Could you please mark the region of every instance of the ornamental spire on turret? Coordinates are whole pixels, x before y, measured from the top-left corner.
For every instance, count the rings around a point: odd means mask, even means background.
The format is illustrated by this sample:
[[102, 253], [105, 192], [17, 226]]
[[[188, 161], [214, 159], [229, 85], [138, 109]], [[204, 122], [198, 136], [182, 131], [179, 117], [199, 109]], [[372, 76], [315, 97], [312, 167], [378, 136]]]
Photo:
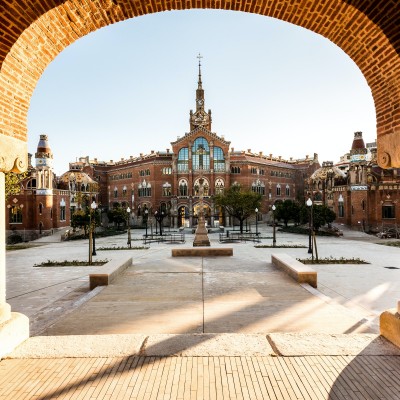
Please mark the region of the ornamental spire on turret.
[[196, 110], [204, 110], [204, 91], [202, 87], [201, 67], [201, 59], [203, 58], [199, 52], [199, 54], [197, 57], [199, 60], [199, 66], [198, 83], [198, 87], [196, 91]]

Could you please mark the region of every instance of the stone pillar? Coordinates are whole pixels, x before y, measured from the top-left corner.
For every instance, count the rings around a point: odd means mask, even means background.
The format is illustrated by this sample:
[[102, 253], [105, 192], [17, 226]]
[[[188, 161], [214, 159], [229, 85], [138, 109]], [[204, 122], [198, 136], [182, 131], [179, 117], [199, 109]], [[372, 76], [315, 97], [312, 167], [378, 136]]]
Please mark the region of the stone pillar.
[[27, 167], [27, 144], [10, 136], [0, 135], [0, 146], [1, 150], [0, 163], [0, 345], [0, 358], [11, 352], [17, 346], [29, 337], [29, 319], [23, 314], [11, 312], [11, 307], [6, 302], [6, 278], [5, 235], [5, 176], [4, 172], [12, 171], [18, 173], [25, 171]]
[[6, 277], [5, 273], [6, 269], [5, 262], [5, 174], [2, 172], [0, 172], [0, 225], [1, 223], [0, 232], [0, 296], [0, 324], [10, 319], [11, 315], [11, 309], [10, 305], [6, 303]]

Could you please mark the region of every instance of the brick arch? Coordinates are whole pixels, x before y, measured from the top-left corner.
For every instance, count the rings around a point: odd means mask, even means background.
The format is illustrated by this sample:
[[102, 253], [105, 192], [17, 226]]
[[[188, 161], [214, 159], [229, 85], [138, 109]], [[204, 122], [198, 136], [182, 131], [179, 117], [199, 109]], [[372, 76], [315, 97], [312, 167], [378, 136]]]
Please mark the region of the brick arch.
[[25, 144], [25, 154], [27, 137], [26, 119], [31, 96], [38, 80], [46, 67], [61, 51], [76, 40], [102, 27], [137, 16], [168, 10], [180, 10], [194, 8], [210, 8], [243, 11], [273, 17], [301, 26], [325, 37], [341, 48], [359, 67], [371, 89], [375, 104], [377, 121], [378, 157], [381, 166], [400, 166], [400, 133], [400, 38], [397, 32], [400, 15], [400, 6], [398, 2], [385, 0], [307, 0], [253, 0], [49, 0], [45, 2], [41, 0], [9, 0], [0, 6], [0, 143], [4, 156], [0, 156], [0, 170], [24, 170], [25, 162], [21, 156], [21, 143]]

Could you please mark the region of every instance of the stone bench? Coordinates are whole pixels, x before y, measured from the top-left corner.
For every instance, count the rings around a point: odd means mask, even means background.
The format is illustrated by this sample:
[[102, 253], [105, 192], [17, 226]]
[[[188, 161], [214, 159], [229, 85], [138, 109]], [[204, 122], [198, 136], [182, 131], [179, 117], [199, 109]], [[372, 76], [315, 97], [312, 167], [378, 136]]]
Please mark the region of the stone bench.
[[172, 249], [172, 257], [192, 257], [190, 256], [198, 257], [221, 256], [233, 256], [233, 248], [221, 248], [199, 247], [195, 248], [188, 248]]
[[298, 261], [292, 257], [286, 254], [280, 253], [282, 254], [271, 254], [271, 262], [276, 266], [284, 271], [295, 280], [299, 283], [309, 283], [312, 287], [317, 288], [317, 272], [310, 267]]
[[132, 257], [125, 257], [111, 260], [101, 267], [99, 267], [99, 272], [89, 274], [89, 278], [90, 290], [92, 290], [98, 286], [105, 286], [110, 284], [113, 280], [130, 266], [132, 265]]
[[380, 316], [380, 334], [388, 340], [400, 348], [400, 303], [399, 301], [397, 309], [395, 308], [384, 311]]

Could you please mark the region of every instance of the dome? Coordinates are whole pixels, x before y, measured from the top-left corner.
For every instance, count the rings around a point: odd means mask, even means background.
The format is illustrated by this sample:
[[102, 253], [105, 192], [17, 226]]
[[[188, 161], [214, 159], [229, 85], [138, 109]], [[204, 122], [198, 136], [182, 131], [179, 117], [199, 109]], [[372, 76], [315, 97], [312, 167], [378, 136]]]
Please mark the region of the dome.
[[335, 166], [333, 166], [333, 163], [323, 163], [323, 166], [315, 171], [314, 172], [311, 176], [312, 181], [323, 180], [325, 180], [329, 177], [327, 176], [333, 174], [333, 178], [335, 179], [342, 178], [346, 178], [346, 174], [342, 170]]
[[68, 171], [61, 175], [59, 179], [61, 183], [64, 183], [69, 184], [69, 182], [74, 182], [77, 184], [93, 184], [97, 183], [96, 181], [91, 178], [88, 174], [80, 171], [79, 172], [73, 171]]

